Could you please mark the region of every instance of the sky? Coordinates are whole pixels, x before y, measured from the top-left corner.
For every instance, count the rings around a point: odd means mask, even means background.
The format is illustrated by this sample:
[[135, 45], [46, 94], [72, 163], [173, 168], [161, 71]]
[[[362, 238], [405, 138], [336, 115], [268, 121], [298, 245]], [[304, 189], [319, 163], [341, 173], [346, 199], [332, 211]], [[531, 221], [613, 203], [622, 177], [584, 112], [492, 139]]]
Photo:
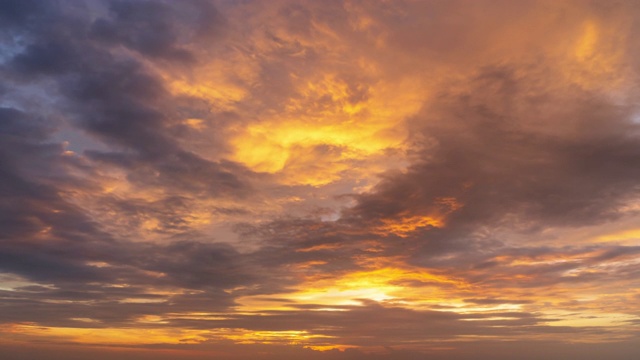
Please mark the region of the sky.
[[0, 0], [0, 351], [4, 360], [59, 359], [311, 360], [636, 359], [640, 348], [640, 2], [633, 0], [572, 1], [452, 0], [337, 1], [241, 0]]

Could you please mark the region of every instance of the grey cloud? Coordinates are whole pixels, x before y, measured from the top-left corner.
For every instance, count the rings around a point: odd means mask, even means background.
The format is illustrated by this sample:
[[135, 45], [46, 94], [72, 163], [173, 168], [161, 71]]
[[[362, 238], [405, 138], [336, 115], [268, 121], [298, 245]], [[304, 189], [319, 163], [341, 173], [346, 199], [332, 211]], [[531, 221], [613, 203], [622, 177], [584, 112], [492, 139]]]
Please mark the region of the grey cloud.
[[[185, 190], [217, 196], [221, 194], [239, 194], [248, 189], [246, 181], [239, 178], [250, 173], [237, 164], [211, 162], [181, 148], [171, 130], [176, 120], [170, 116], [177, 110], [165, 106], [171, 98], [157, 76], [148, 72], [140, 61], [110, 51], [86, 36], [89, 26], [85, 13], [45, 12], [43, 24], [23, 28], [27, 45], [9, 61], [4, 70], [9, 74], [18, 73], [35, 81], [56, 80], [57, 90], [64, 95], [65, 109], [78, 127], [102, 140], [110, 146], [122, 146], [113, 154], [127, 159], [127, 163], [113, 163], [121, 166], [130, 165], [132, 170], [147, 168], [147, 174], [141, 171], [131, 176], [132, 181], [153, 182], [160, 180], [179, 188], [185, 183]], [[125, 22], [121, 29], [135, 38], [127, 40], [145, 55], [149, 51], [156, 55], [174, 56], [177, 50], [172, 47], [176, 40], [170, 25], [179, 20], [165, 3], [112, 2], [112, 10], [117, 21]], [[157, 17], [141, 16], [146, 10], [162, 13]], [[110, 158], [89, 152], [88, 156], [98, 160]], [[144, 26], [146, 18], [159, 23]], [[144, 32], [139, 34], [128, 27]], [[136, 152], [131, 154], [122, 149]]]
[[[508, 68], [486, 68], [469, 80], [471, 90], [442, 92], [414, 119], [416, 139], [423, 148], [420, 160], [403, 175], [390, 174], [373, 192], [359, 196], [359, 203], [344, 214], [354, 221], [378, 221], [382, 219], [396, 219], [407, 214], [427, 214], [438, 209], [438, 199], [453, 197], [464, 206], [451, 214], [446, 229], [426, 231], [421, 235], [427, 247], [433, 248], [436, 242], [447, 241], [449, 246], [455, 246], [481, 226], [505, 227], [534, 234], [545, 227], [554, 226], [576, 227], [609, 221], [621, 216], [621, 209], [625, 202], [637, 196], [640, 161], [638, 126], [631, 121], [634, 108], [615, 104], [586, 90], [558, 90], [553, 96], [536, 89], [535, 76], [551, 76], [548, 70], [537, 70], [523, 76]], [[569, 130], [549, 131], [557, 121], [567, 121], [575, 125]]]
[[470, 303], [483, 305], [504, 304], [524, 304], [531, 303], [531, 301], [521, 299], [517, 299], [509, 300], [511, 299], [491, 298], [473, 298], [469, 299], [464, 299], [464, 301]]
[[111, 1], [109, 7], [112, 17], [111, 19], [100, 18], [93, 23], [90, 32], [91, 36], [108, 44], [120, 44], [137, 51], [144, 55], [186, 62], [193, 62], [193, 54], [178, 46], [178, 35], [170, 18], [173, 14], [172, 9], [164, 3], [147, 1]]
[[147, 259], [145, 268], [156, 271], [166, 272], [176, 284], [190, 288], [213, 287], [230, 288], [251, 283], [255, 275], [248, 271], [247, 264], [243, 264], [243, 257], [229, 245], [219, 244], [209, 244], [190, 242], [175, 242]]
[[[489, 312], [470, 314], [459, 314], [448, 311], [419, 311], [388, 306], [365, 300], [362, 306], [344, 306], [341, 311], [262, 311], [258, 314], [228, 314], [221, 320], [172, 318], [170, 322], [175, 326], [199, 329], [214, 328], [240, 328], [256, 331], [274, 331], [303, 330], [315, 335], [334, 336], [340, 338], [342, 344], [364, 346], [397, 346], [428, 342], [435, 342], [454, 337], [476, 334], [495, 337], [510, 338], [516, 335], [531, 334], [578, 334], [588, 332], [593, 329], [575, 328], [564, 326], [550, 326], [542, 324], [554, 319], [539, 318], [534, 314], [523, 312]], [[309, 340], [311, 344], [321, 345], [328, 340], [321, 338]]]
[[[63, 189], [73, 185], [75, 190], [91, 190], [91, 181], [81, 182], [68, 171], [92, 171], [75, 158], [62, 155], [64, 149], [60, 144], [46, 143], [52, 131], [50, 124], [35, 115], [11, 108], [3, 108], [0, 112], [2, 179], [0, 184], [3, 200], [0, 213], [2, 221], [2, 248], [0, 252], [0, 271], [20, 275], [27, 280], [53, 287], [25, 287], [1, 294], [2, 322], [30, 321], [50, 326], [90, 326], [70, 318], [85, 317], [99, 321], [98, 326], [112, 326], [116, 324], [128, 324], [139, 316], [164, 314], [168, 309], [178, 312], [223, 310], [233, 305], [233, 297], [221, 289], [251, 284], [257, 281], [240, 255], [228, 246], [194, 243], [175, 243], [166, 247], [118, 240], [102, 230], [100, 224], [86, 214], [84, 210], [66, 199]], [[186, 287], [198, 291], [172, 296], [158, 296], [149, 287], [173, 290]], [[131, 297], [161, 302], [139, 304], [126, 302]], [[129, 284], [126, 288], [115, 290], [111, 285], [121, 283]], [[152, 276], [150, 272], [160, 272], [165, 277]], [[108, 263], [106, 267], [91, 265], [100, 262]]]
[[1, 271], [22, 275], [27, 279], [47, 286], [23, 286], [0, 294], [0, 305], [3, 310], [0, 320], [5, 322], [26, 321], [36, 322], [48, 326], [67, 326], [74, 323], [73, 318], [88, 318], [99, 322], [91, 326], [106, 327], [133, 323], [140, 316], [172, 313], [226, 311], [234, 305], [234, 298], [239, 295], [225, 290], [237, 287], [250, 287], [257, 283], [264, 283], [265, 274], [256, 272], [254, 267], [242, 256], [228, 245], [187, 242], [180, 242], [162, 246], [143, 244], [120, 243], [102, 247], [98, 244], [85, 244], [61, 251], [54, 248], [41, 247], [36, 251], [24, 248], [12, 251], [6, 245], [0, 255]]
[[[170, 132], [170, 120], [160, 105], [170, 98], [157, 78], [146, 71], [138, 60], [120, 58], [85, 36], [90, 28], [84, 14], [71, 12], [57, 4], [36, 2], [28, 8], [16, 3], [3, 2], [3, 6], [13, 15], [10, 28], [3, 36], [19, 40], [26, 45], [1, 67], [10, 85], [20, 92], [21, 86], [40, 82], [47, 89], [53, 81], [59, 91], [48, 94], [78, 128], [101, 139], [114, 148], [111, 153], [88, 152], [82, 157], [62, 155], [65, 147], [50, 140], [59, 125], [50, 112], [39, 115], [36, 108], [25, 111], [10, 107], [0, 109], [2, 179], [0, 185], [3, 199], [0, 214], [3, 242], [0, 265], [1, 271], [20, 275], [31, 281], [57, 286], [55, 291], [19, 292], [23, 299], [15, 301], [3, 297], [10, 318], [61, 324], [74, 310], [75, 301], [92, 300], [97, 306], [81, 306], [84, 316], [102, 319], [106, 325], [117, 320], [104, 315], [110, 311], [121, 312], [120, 321], [134, 316], [162, 312], [160, 305], [120, 304], [119, 300], [142, 295], [140, 286], [182, 287], [181, 281], [188, 281], [187, 287], [208, 288], [203, 295], [181, 295], [171, 299], [177, 309], [197, 308], [205, 310], [230, 306], [233, 298], [218, 288], [252, 282], [249, 273], [232, 264], [235, 253], [230, 256], [221, 249], [206, 250], [206, 246], [198, 248], [203, 253], [191, 253], [188, 248], [145, 248], [117, 240], [83, 209], [66, 198], [65, 190], [93, 192], [97, 167], [105, 164], [130, 170], [129, 181], [142, 187], [152, 186], [165, 187], [185, 194], [185, 199], [197, 196], [238, 196], [246, 193], [247, 185], [233, 172], [248, 174], [242, 167], [231, 163], [212, 163], [182, 149]], [[157, 36], [169, 36], [167, 41], [156, 38], [145, 48], [145, 34], [137, 33], [130, 39], [121, 39], [145, 54], [164, 56], [180, 55], [170, 42], [172, 34], [159, 32]], [[77, 284], [95, 283], [105, 285], [121, 282], [135, 285], [117, 296], [109, 288], [89, 290]], [[175, 258], [160, 263], [142, 254], [160, 254], [165, 251], [178, 252]], [[186, 230], [177, 217], [166, 226], [182, 233]], [[159, 281], [144, 271], [166, 271], [167, 278]], [[205, 255], [219, 264], [195, 264], [193, 260]], [[66, 305], [46, 304], [47, 298], [73, 302]], [[92, 267], [88, 262], [106, 262], [114, 265], [107, 268]], [[126, 17], [127, 3], [119, 1], [119, 14]], [[148, 207], [138, 207], [135, 211], [159, 213]], [[167, 19], [160, 19], [159, 27], [168, 26]], [[134, 16], [129, 25], [143, 20]], [[165, 205], [171, 203], [170, 197], [161, 202]], [[137, 256], [146, 260], [134, 260]]]

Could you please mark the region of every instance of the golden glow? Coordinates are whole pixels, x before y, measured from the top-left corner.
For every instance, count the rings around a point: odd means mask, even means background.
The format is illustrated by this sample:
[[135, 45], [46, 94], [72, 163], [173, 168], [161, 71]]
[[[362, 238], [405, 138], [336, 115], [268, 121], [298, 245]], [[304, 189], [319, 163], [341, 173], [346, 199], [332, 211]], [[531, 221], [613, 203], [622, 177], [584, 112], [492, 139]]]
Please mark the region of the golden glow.
[[[570, 81], [586, 88], [602, 90], [613, 94], [623, 88], [626, 81], [625, 68], [621, 61], [623, 54], [619, 45], [628, 40], [615, 28], [605, 27], [594, 20], [586, 20], [582, 26], [580, 33], [573, 50], [571, 65], [566, 73]], [[616, 24], [617, 28], [625, 24]]]
[[309, 261], [304, 263], [300, 263], [293, 266], [294, 269], [297, 270], [302, 270], [314, 267], [315, 266], [327, 264], [327, 261], [313, 260], [315, 261]]
[[597, 26], [594, 21], [587, 21], [584, 26], [583, 32], [576, 46], [575, 54], [578, 60], [585, 61], [587, 60], [595, 54], [597, 50], [596, 46], [599, 38], [599, 34]]
[[196, 130], [201, 131], [205, 128], [204, 121], [205, 120], [193, 118], [189, 118], [189, 119], [184, 120], [184, 124]]
[[589, 312], [583, 313], [578, 316], [577, 317], [575, 312], [551, 311], [548, 314], [557, 318], [555, 321], [549, 321], [546, 325], [553, 326], [591, 327], [611, 327], [623, 325], [627, 322], [638, 320], [638, 317], [632, 315], [619, 313]]
[[319, 245], [316, 245], [311, 247], [295, 250], [298, 252], [309, 252], [314, 251], [329, 250], [333, 250], [341, 248], [343, 246], [340, 244], [323, 244]]
[[171, 91], [176, 95], [187, 95], [201, 98], [205, 98], [212, 102], [221, 108], [226, 109], [230, 109], [233, 103], [242, 99], [246, 94], [243, 89], [235, 86], [228, 85], [224, 87], [219, 84], [187, 82], [188, 81], [174, 80], [169, 83]]
[[[361, 84], [350, 84], [334, 75], [325, 75], [312, 81], [301, 81], [298, 95], [289, 99], [282, 112], [276, 116], [269, 116], [240, 130], [231, 142], [235, 150], [233, 159], [243, 163], [256, 171], [272, 173], [283, 173], [283, 182], [316, 185], [325, 185], [340, 178], [340, 173], [353, 167], [350, 161], [365, 160], [374, 156], [384, 155], [389, 149], [401, 149], [407, 134], [403, 121], [419, 109], [420, 103], [417, 99], [424, 91], [420, 91], [411, 83], [376, 83], [374, 88]], [[407, 86], [416, 93], [393, 91], [399, 86]]]
[[193, 330], [170, 328], [159, 328], [155, 329], [141, 328], [83, 328], [61, 327], [46, 327], [29, 324], [10, 324], [0, 326], [0, 332], [6, 334], [11, 338], [15, 340], [19, 340], [26, 337], [37, 338], [45, 338], [51, 341], [69, 342], [85, 344], [119, 345], [130, 344], [153, 344], [160, 343], [173, 344], [198, 343], [207, 339], [203, 335], [207, 332], [199, 330]]
[[446, 226], [446, 216], [463, 207], [463, 204], [459, 203], [455, 198], [449, 197], [435, 199], [434, 209], [433, 214], [424, 216], [418, 215], [413, 215], [403, 216], [398, 219], [381, 219], [382, 224], [376, 228], [377, 232], [383, 235], [393, 234], [402, 237], [407, 237], [413, 232], [422, 229], [431, 227], [436, 228], [440, 228]]
[[640, 244], [640, 229], [630, 229], [632, 230], [627, 230], [619, 232], [612, 234], [601, 236], [596, 239], [597, 242], [616, 242], [623, 243], [631, 245]]
[[160, 74], [164, 79], [168, 89], [174, 96], [186, 96], [203, 99], [214, 109], [225, 111], [234, 110], [236, 104], [248, 95], [247, 89], [241, 83], [246, 81], [251, 82], [257, 75], [257, 70], [254, 66], [255, 62], [247, 59], [246, 55], [238, 51], [231, 51], [226, 54], [226, 59], [217, 58], [198, 65], [190, 76], [172, 71], [165, 71], [159, 70]]
[[383, 219], [383, 225], [378, 227], [377, 230], [382, 234], [388, 234], [390, 233], [402, 237], [407, 237], [411, 233], [421, 228], [432, 227], [439, 228], [444, 226], [443, 220], [435, 217], [425, 216], [414, 216], [410, 217], [406, 217], [398, 220]]
[[333, 338], [328, 336], [311, 334], [306, 331], [297, 331], [291, 330], [289, 331], [243, 331], [224, 335], [224, 338], [228, 339], [240, 344], [251, 344], [255, 343], [270, 344], [278, 343], [279, 344], [290, 344], [288, 345], [304, 344], [313, 339], [328, 339]]
[[308, 345], [304, 347], [318, 351], [327, 351], [336, 349], [339, 350], [358, 348], [358, 346], [351, 345], [333, 344], [331, 345]]
[[[465, 288], [467, 285], [457, 280], [430, 273], [424, 269], [387, 267], [350, 273], [335, 277], [327, 277], [323, 275], [311, 276], [304, 282], [298, 291], [278, 296], [277, 299], [283, 297], [298, 304], [305, 304], [326, 305], [327, 307], [345, 305], [360, 305], [362, 300], [372, 300], [377, 302], [394, 301], [402, 301], [406, 306], [417, 305], [425, 301], [438, 303], [442, 298], [433, 296], [441, 292], [434, 288], [441, 284], [456, 287]], [[268, 309], [289, 309], [286, 303], [270, 302], [267, 297], [261, 296], [259, 297], [245, 297], [238, 300], [243, 310]], [[415, 287], [416, 284], [424, 284], [426, 287]]]

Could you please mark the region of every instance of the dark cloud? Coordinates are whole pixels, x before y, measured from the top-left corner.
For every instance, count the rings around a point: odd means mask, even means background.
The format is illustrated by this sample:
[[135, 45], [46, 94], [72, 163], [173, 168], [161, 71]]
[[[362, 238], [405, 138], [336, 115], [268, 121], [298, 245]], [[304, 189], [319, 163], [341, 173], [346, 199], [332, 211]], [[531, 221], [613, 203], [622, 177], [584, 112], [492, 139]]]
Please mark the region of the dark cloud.
[[[28, 321], [50, 326], [107, 327], [132, 324], [140, 317], [151, 315], [160, 316], [167, 313], [180, 313], [226, 311], [233, 306], [234, 296], [227, 289], [250, 286], [259, 282], [261, 277], [237, 252], [227, 245], [180, 242], [163, 247], [125, 243], [101, 248], [95, 244], [77, 249], [81, 254], [70, 249], [59, 251], [42, 247], [36, 252], [24, 249], [12, 251], [7, 246], [1, 255], [3, 271], [15, 274], [47, 286], [23, 286], [0, 294], [3, 311], [2, 322]], [[93, 322], [77, 324], [76, 318], [89, 318]]]
[[36, 19], [41, 15], [53, 10], [54, 7], [48, 2], [37, 0], [27, 0], [23, 1], [19, 0], [3, 0], [0, 4], [0, 26], [5, 27], [15, 27], [27, 25]]
[[[162, 105], [170, 102], [170, 97], [159, 78], [146, 70], [138, 59], [124, 57], [108, 50], [88, 37], [89, 27], [87, 20], [74, 13], [58, 13], [53, 11], [46, 14], [44, 24], [25, 28], [26, 32], [20, 35], [32, 40], [8, 62], [8, 68], [27, 77], [40, 76], [53, 76], [67, 104], [67, 110], [80, 128], [97, 136], [110, 145], [120, 145], [137, 153], [132, 155], [112, 154], [129, 159], [126, 164], [136, 168], [146, 168], [150, 175], [142, 175], [145, 181], [153, 181], [155, 172], [177, 184], [191, 182], [193, 187], [189, 190], [214, 194], [237, 193], [247, 186], [233, 171], [244, 171], [240, 167], [229, 163], [223, 164], [213, 163], [182, 149], [170, 131], [174, 119], [170, 115], [174, 110]], [[115, 18], [113, 26], [133, 38], [120, 39], [144, 55], [155, 56], [184, 57], [187, 53], [174, 47], [177, 39], [172, 28], [178, 20], [168, 6], [162, 3], [117, 1], [112, 3], [110, 9]], [[110, 159], [98, 154], [93, 158]], [[125, 166], [125, 162], [115, 163], [121, 166]]]
[[[631, 107], [614, 104], [591, 92], [577, 89], [537, 88], [536, 79], [550, 76], [547, 70], [533, 70], [531, 74], [518, 75], [510, 68], [485, 68], [469, 80], [470, 88], [463, 91], [444, 91], [437, 96], [436, 101], [415, 118], [416, 140], [421, 142], [420, 161], [411, 166], [405, 174], [389, 174], [373, 192], [360, 196], [358, 204], [344, 214], [350, 219], [375, 222], [385, 219], [398, 220], [409, 215], [426, 215], [442, 213], [439, 207], [442, 199], [453, 199], [462, 206], [448, 215], [446, 229], [427, 231], [421, 235], [429, 252], [433, 253], [437, 242], [447, 242], [446, 248], [474, 246], [466, 241], [478, 229], [484, 226], [504, 227], [533, 234], [550, 226], [580, 227], [610, 221], [621, 216], [624, 205], [637, 196], [638, 165], [640, 161], [638, 125], [631, 120], [635, 110]], [[562, 121], [572, 124], [562, 130], [550, 131], [550, 126]]]
[[90, 36], [109, 45], [121, 44], [146, 56], [157, 57], [186, 62], [193, 61], [193, 56], [186, 50], [179, 47], [178, 43], [178, 35], [171, 17], [173, 13], [171, 8], [162, 2], [140, 1], [134, 2], [128, 1], [111, 1], [109, 7], [113, 18], [109, 19], [100, 18], [92, 24]]
[[[2, 67], [14, 94], [35, 92], [56, 106], [40, 114], [38, 107], [28, 109], [20, 102], [0, 108], [0, 148], [2, 205], [0, 211], [2, 229], [1, 270], [52, 288], [26, 287], [3, 295], [4, 321], [31, 321], [65, 326], [73, 323], [69, 317], [88, 317], [107, 324], [163, 311], [159, 304], [127, 304], [126, 299], [134, 297], [171, 302], [177, 311], [199, 309], [203, 311], [230, 306], [233, 298], [222, 289], [251, 283], [256, 280], [243, 265], [236, 262], [242, 257], [230, 247], [184, 241], [160, 247], [133, 243], [128, 239], [120, 239], [78, 202], [78, 194], [98, 194], [102, 177], [99, 167], [108, 166], [128, 171], [128, 181], [143, 187], [166, 188], [180, 194], [157, 200], [157, 204], [140, 206], [114, 198], [111, 207], [130, 217], [134, 213], [158, 215], [170, 232], [189, 232], [182, 217], [161, 210], [167, 205], [187, 213], [194, 197], [239, 197], [250, 189], [241, 177], [250, 173], [232, 162], [212, 162], [183, 149], [170, 131], [172, 110], [166, 106], [172, 100], [158, 76], [145, 69], [143, 59], [119, 54], [115, 45], [119, 43], [140, 53], [144, 57], [193, 62], [192, 54], [177, 45], [181, 41], [178, 18], [166, 4], [117, 1], [111, 3], [108, 16], [92, 22], [87, 12], [94, 4], [80, 4], [75, 8], [66, 7], [64, 2], [6, 2], [1, 3], [3, 24], [9, 28], [3, 35], [14, 48]], [[53, 138], [65, 123], [107, 144], [111, 151], [89, 151], [85, 154], [66, 154], [65, 146]], [[182, 288], [185, 280], [188, 288], [201, 289], [197, 294], [155, 295], [149, 286], [173, 290]], [[28, 87], [40, 85], [55, 92], [42, 94]], [[216, 10], [207, 4], [192, 3], [214, 15]], [[115, 291], [111, 284], [127, 284], [125, 288]], [[88, 300], [94, 305], [75, 305]], [[114, 45], [113, 49], [103, 46], [104, 42]]]
[[520, 212], [536, 221], [562, 225], [577, 225], [610, 219], [625, 200], [634, 194], [637, 164], [640, 159], [638, 152], [637, 126], [630, 121], [632, 110], [605, 103], [587, 94], [578, 94], [573, 103], [563, 104], [571, 110], [560, 113], [536, 114], [544, 118], [538, 126], [561, 120], [555, 116], [566, 116], [576, 123], [574, 132], [546, 134], [538, 128], [523, 128], [537, 124], [522, 124], [532, 111], [554, 105], [549, 100], [523, 109], [522, 113], [506, 113], [481, 99], [474, 98], [474, 94], [487, 92], [487, 87], [497, 86], [500, 90], [491, 99], [505, 107], [520, 106], [516, 102], [531, 100], [517, 98], [517, 89], [503, 88], [513, 81], [508, 72], [479, 80], [478, 89], [462, 94], [443, 94], [444, 109], [429, 109], [423, 132], [433, 146], [425, 150], [426, 163], [414, 165], [407, 175], [392, 178], [369, 198], [365, 196], [357, 209], [376, 211], [382, 216], [393, 215], [405, 210], [403, 205], [384, 206], [384, 195], [391, 197], [394, 190], [401, 191], [395, 198], [412, 199], [418, 196], [426, 201], [420, 203], [427, 207], [438, 197], [454, 196], [465, 205], [453, 221], [485, 221], [512, 212]]

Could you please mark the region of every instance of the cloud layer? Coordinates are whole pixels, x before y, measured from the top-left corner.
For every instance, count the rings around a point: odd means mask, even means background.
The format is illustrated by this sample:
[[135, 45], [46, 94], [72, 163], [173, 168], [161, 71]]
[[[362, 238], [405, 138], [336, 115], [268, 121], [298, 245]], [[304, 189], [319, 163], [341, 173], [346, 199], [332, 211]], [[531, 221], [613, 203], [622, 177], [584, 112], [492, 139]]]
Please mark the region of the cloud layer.
[[198, 359], [213, 355], [230, 359], [411, 359], [429, 356], [436, 359], [509, 358], [525, 352], [533, 358], [627, 359], [638, 348], [640, 245], [639, 213], [640, 167], [640, 112], [638, 108], [638, 8], [634, 1], [606, 2], [502, 1], [497, 2], [223, 1], [70, 1], [8, 0], [0, 2], [0, 334], [0, 345], [13, 360], [51, 354], [60, 358], [175, 357]]

